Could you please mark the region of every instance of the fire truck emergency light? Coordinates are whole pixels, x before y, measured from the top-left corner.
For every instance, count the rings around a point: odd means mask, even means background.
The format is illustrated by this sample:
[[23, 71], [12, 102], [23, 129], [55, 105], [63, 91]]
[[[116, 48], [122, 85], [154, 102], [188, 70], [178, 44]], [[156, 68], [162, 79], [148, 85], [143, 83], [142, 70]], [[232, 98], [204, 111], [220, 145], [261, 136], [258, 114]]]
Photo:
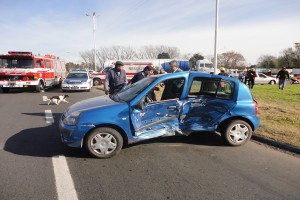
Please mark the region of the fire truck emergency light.
[[32, 52], [27, 52], [13, 51], [8, 51], [8, 54], [13, 55], [32, 55]]

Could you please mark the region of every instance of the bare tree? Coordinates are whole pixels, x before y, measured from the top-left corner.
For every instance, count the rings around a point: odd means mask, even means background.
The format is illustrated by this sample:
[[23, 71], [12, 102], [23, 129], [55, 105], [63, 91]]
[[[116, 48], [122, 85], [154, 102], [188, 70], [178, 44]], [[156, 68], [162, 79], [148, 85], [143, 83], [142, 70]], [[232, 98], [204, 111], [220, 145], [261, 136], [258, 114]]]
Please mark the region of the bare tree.
[[[121, 60], [142, 59], [157, 59], [159, 55], [163, 53], [167, 54], [172, 58], [178, 58], [180, 54], [179, 49], [176, 47], [171, 47], [163, 45], [154, 46], [152, 45], [144, 46], [137, 50], [132, 47], [128, 46], [129, 47], [114, 45], [116, 46], [107, 47], [103, 47], [96, 51], [97, 62], [99, 62], [101, 67], [104, 67], [104, 63], [108, 60]], [[93, 50], [89, 50], [91, 51], [80, 52], [81, 57], [88, 66], [93, 65], [94, 63], [94, 55]]]
[[142, 59], [157, 59], [159, 54], [165, 53], [169, 55], [171, 59], [172, 58], [178, 58], [180, 54], [180, 52], [178, 48], [176, 47], [171, 47], [163, 45], [154, 46], [150, 45], [146, 46], [144, 46], [140, 48], [139, 52], [137, 54], [137, 58]]
[[122, 47], [122, 59], [130, 59], [128, 60], [136, 58], [136, 54], [137, 54], [134, 48], [132, 47]]
[[243, 55], [239, 53], [233, 51], [229, 51], [229, 52], [222, 53], [221, 55], [218, 55], [218, 66], [221, 66], [227, 68], [234, 68], [232, 69], [239, 67], [244, 67], [245, 65], [245, 59]]
[[94, 51], [92, 50], [89, 51], [81, 52], [79, 54], [84, 61], [87, 68], [92, 68], [90, 67], [94, 66]]
[[183, 59], [188, 60], [194, 55], [191, 53], [186, 53], [188, 54], [184, 54], [180, 57]]
[[154, 47], [156, 46], [149, 45], [148, 46], [144, 46], [140, 48], [139, 53], [137, 55], [138, 58], [141, 59], [153, 59], [157, 58], [158, 54], [159, 54], [156, 48]]

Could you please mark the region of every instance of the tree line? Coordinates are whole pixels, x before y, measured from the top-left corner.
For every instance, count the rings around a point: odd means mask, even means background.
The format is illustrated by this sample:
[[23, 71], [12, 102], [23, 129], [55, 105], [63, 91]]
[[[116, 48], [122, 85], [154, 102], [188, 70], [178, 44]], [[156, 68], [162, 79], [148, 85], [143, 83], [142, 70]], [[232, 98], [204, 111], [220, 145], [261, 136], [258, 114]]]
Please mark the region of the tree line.
[[281, 51], [279, 56], [277, 57], [270, 55], [266, 54], [259, 57], [257, 66], [262, 68], [266, 68], [270, 69], [286, 67], [289, 68], [300, 68], [300, 43], [294, 43], [294, 48], [290, 47]]
[[[123, 60], [146, 59], [182, 59], [189, 60], [191, 68], [194, 68], [197, 60], [208, 59], [209, 61], [213, 61], [213, 55], [208, 55], [204, 56], [200, 53], [191, 54], [191, 53], [186, 54], [182, 55], [178, 47], [172, 47], [164, 45], [148, 45], [137, 49], [129, 46], [120, 46], [102, 47], [96, 50], [96, 61], [99, 69], [103, 68], [105, 61], [110, 60]], [[271, 55], [264, 55], [260, 56], [255, 67], [264, 68], [280, 68], [284, 66], [290, 68], [300, 68], [300, 43], [295, 43], [294, 48], [289, 48], [285, 49], [281, 52], [279, 58]], [[244, 57], [241, 53], [233, 51], [230, 51], [218, 54], [217, 61], [218, 67], [222, 67], [234, 69], [242, 68], [247, 67], [246, 61]], [[79, 53], [83, 61], [81, 64], [67, 63], [67, 69], [83, 68], [94, 69], [94, 50], [87, 50]]]

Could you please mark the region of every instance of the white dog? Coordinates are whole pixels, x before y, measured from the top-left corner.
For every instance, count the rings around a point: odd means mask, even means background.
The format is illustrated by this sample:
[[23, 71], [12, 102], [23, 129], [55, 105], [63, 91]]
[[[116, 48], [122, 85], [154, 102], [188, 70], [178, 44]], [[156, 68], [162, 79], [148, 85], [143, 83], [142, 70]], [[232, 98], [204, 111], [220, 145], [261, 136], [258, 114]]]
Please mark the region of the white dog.
[[49, 105], [51, 103], [53, 103], [57, 105], [58, 105], [62, 102], [69, 103], [66, 99], [70, 96], [66, 95], [60, 95], [58, 96], [54, 96], [48, 99], [47, 98], [48, 104]]

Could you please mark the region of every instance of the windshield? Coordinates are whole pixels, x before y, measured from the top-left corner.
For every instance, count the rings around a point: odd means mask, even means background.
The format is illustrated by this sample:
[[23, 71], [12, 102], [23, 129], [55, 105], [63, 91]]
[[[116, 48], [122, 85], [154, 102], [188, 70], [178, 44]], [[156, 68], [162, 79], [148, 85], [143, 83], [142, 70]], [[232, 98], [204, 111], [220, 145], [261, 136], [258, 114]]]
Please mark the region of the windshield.
[[3, 66], [7, 68], [33, 68], [33, 60], [31, 59], [0, 59], [0, 66]]
[[111, 96], [112, 99], [116, 101], [126, 101], [126, 102], [130, 101], [143, 91], [143, 90], [156, 80], [159, 77], [147, 77], [149, 78], [145, 78], [131, 85], [130, 85], [126, 88], [122, 90], [118, 93], [115, 95]]
[[88, 78], [87, 74], [85, 73], [72, 73], [68, 74], [67, 78]]

